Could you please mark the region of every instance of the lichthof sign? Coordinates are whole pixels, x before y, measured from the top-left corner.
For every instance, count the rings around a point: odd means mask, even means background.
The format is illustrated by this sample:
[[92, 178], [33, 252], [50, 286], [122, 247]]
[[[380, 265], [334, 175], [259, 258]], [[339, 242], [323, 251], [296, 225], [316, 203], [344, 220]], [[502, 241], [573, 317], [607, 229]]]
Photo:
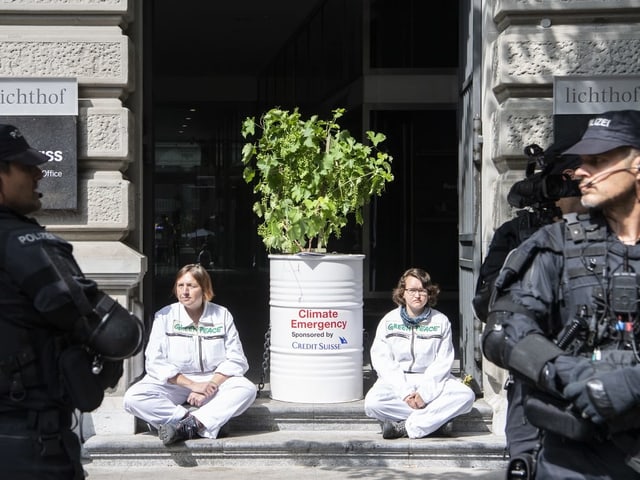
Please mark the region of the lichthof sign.
[[554, 78], [554, 115], [583, 114], [594, 114], [613, 110], [640, 109], [640, 77], [636, 76], [559, 76]]
[[554, 76], [553, 90], [554, 142], [568, 146], [578, 141], [586, 128], [588, 119], [597, 114], [609, 111], [632, 109], [640, 110], [640, 76], [628, 76]]
[[48, 161], [40, 166], [43, 172], [43, 177], [39, 182], [39, 190], [42, 194], [42, 210], [77, 210], [77, 123], [78, 105], [77, 80], [68, 78], [0, 78], [0, 123], [13, 125], [20, 129], [32, 148], [39, 150], [48, 157]]

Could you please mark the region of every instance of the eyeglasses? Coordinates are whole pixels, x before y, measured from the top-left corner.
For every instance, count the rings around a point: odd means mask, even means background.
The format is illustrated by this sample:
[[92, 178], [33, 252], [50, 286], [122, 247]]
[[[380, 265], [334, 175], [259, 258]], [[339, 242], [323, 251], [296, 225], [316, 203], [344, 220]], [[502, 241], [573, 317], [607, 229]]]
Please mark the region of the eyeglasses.
[[427, 290], [424, 289], [410, 288], [409, 289], [405, 289], [405, 293], [406, 292], [413, 296], [422, 296], [427, 295]]

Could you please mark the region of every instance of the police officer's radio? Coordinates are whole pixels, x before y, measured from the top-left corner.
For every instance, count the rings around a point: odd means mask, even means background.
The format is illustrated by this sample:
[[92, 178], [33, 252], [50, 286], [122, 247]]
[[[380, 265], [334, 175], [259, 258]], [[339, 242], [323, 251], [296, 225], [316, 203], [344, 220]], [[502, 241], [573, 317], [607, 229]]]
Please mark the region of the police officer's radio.
[[638, 304], [638, 289], [637, 280], [635, 272], [618, 272], [612, 275], [610, 300], [612, 311], [617, 314], [622, 314], [633, 315], [637, 312]]
[[615, 325], [615, 329], [618, 333], [618, 337], [622, 342], [623, 348], [633, 350], [638, 361], [639, 361], [635, 336], [638, 326], [636, 321], [637, 317], [638, 301], [638, 290], [637, 277], [635, 272], [619, 272], [612, 275], [610, 300], [611, 302], [611, 308], [616, 318]]

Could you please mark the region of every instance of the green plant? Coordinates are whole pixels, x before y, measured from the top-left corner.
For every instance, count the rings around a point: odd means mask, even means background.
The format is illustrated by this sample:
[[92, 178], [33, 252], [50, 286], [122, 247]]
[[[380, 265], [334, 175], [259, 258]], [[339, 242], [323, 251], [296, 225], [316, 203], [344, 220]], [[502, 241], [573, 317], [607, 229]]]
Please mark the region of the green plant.
[[252, 209], [263, 221], [258, 228], [258, 233], [269, 251], [292, 253], [311, 250], [314, 246], [321, 251], [331, 235], [339, 237], [351, 214], [355, 214], [355, 220], [360, 226], [363, 222], [362, 209], [374, 195], [381, 195], [386, 183], [393, 180], [390, 155], [377, 149], [378, 145], [386, 139], [385, 134], [368, 131], [366, 135], [372, 146], [365, 145], [355, 140], [347, 130], [342, 130], [336, 121], [346, 112], [343, 108], [335, 109], [330, 120], [319, 119], [316, 115], [304, 120], [296, 107], [292, 112], [275, 107], [262, 115], [258, 124], [253, 116], [245, 119], [242, 126], [242, 134], [245, 139], [256, 135], [256, 129], [263, 131], [254, 143], [246, 142], [242, 151], [244, 168], [243, 177], [248, 184], [255, 180], [254, 191], [259, 197]]

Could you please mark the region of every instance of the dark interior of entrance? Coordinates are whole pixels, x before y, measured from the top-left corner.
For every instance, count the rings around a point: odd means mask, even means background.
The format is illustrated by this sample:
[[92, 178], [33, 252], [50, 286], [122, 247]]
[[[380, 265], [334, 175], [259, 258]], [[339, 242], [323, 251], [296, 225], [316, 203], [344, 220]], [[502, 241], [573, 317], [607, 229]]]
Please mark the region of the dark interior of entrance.
[[[456, 74], [458, 63], [458, 2], [425, 2], [421, 0], [238, 0], [230, 2], [192, 0], [145, 2], [148, 32], [144, 46], [146, 103], [146, 154], [150, 161], [146, 195], [152, 195], [145, 223], [153, 235], [145, 244], [150, 266], [146, 279], [145, 307], [148, 313], [176, 300], [170, 295], [175, 273], [184, 264], [197, 262], [203, 249], [214, 284], [217, 302], [228, 307], [234, 316], [251, 366], [250, 379], [260, 380], [264, 338], [269, 323], [268, 258], [256, 231], [251, 189], [242, 180], [240, 127], [243, 120], [273, 106], [299, 107], [304, 114], [324, 114], [337, 107], [347, 108], [346, 125], [357, 136], [370, 129], [387, 134], [386, 148], [392, 154], [395, 179], [365, 213], [365, 227], [351, 226], [328, 246], [330, 251], [365, 254], [365, 329], [370, 336], [382, 314], [393, 307], [389, 295], [401, 273], [410, 266], [424, 267], [442, 287], [440, 307], [458, 328], [457, 230], [458, 207], [457, 180]], [[454, 79], [451, 92], [439, 93], [443, 77]], [[420, 79], [416, 92], [406, 91], [407, 79]], [[379, 92], [370, 85], [385, 86]]]

